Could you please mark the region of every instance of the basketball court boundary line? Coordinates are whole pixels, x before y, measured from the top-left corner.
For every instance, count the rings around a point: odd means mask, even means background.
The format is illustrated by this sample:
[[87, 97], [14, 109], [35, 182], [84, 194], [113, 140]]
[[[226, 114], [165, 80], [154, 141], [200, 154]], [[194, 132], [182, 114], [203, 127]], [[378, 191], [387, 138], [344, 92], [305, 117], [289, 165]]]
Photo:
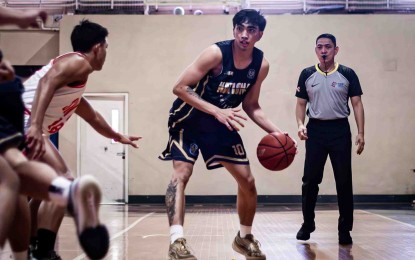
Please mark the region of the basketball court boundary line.
[[415, 228], [415, 226], [411, 224], [404, 222], [388, 217], [378, 214], [370, 212], [371, 211], [363, 210], [359, 209], [358, 211], [360, 211], [373, 215], [375, 215], [381, 218], [401, 224], [412, 228]]
[[[110, 238], [110, 242], [111, 241], [119, 237], [130, 230], [131, 229], [143, 220], [149, 217], [154, 214], [156, 213], [154, 212], [152, 212], [145, 215], [134, 222], [129, 226], [123, 230], [122, 230], [115, 234]], [[83, 253], [72, 260], [80, 260], [85, 258], [87, 254]]]

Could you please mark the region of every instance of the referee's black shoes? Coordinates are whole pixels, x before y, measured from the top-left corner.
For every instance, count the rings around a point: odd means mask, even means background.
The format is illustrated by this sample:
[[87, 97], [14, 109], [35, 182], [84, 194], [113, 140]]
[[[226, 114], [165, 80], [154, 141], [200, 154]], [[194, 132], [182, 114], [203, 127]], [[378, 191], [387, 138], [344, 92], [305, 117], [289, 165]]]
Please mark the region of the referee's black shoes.
[[315, 225], [310, 226], [303, 224], [302, 225], [302, 226], [295, 237], [299, 240], [305, 240], [303, 241], [310, 239], [310, 232], [311, 234], [314, 230], [315, 232]]
[[339, 231], [338, 236], [339, 234], [339, 244], [344, 245], [348, 245], [353, 244], [352, 237], [350, 236], [350, 232], [348, 231]]

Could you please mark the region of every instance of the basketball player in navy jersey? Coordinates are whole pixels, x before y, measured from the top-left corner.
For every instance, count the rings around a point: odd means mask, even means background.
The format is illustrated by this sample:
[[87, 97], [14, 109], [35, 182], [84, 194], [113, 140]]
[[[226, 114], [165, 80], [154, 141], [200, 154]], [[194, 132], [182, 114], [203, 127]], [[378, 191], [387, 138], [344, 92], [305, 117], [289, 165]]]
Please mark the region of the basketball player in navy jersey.
[[269, 70], [269, 63], [263, 56], [263, 52], [253, 46], [261, 39], [266, 23], [265, 18], [257, 11], [250, 9], [238, 11], [233, 20], [233, 28], [234, 40], [219, 42], [205, 49], [195, 61], [182, 73], [174, 87], [173, 93], [178, 96], [171, 109], [168, 126], [170, 138], [166, 149], [159, 157], [163, 160], [173, 160], [173, 174], [167, 189], [166, 198], [167, 213], [170, 227], [171, 241], [168, 254], [170, 259], [196, 259], [193, 252], [191, 252], [184, 237], [183, 229], [185, 205], [184, 189], [193, 171], [193, 166], [201, 150], [207, 169], [225, 167], [238, 183], [237, 208], [240, 221], [240, 229], [233, 242], [232, 246], [234, 250], [244, 255], [248, 259], [266, 259], [265, 253], [261, 252], [259, 244], [251, 232], [254, 217], [256, 209], [257, 195], [254, 178], [251, 172], [243, 143], [238, 132], [246, 119], [241, 113], [240, 104], [248, 116], [259, 126], [267, 132], [282, 132], [265, 115], [258, 102], [261, 85]]

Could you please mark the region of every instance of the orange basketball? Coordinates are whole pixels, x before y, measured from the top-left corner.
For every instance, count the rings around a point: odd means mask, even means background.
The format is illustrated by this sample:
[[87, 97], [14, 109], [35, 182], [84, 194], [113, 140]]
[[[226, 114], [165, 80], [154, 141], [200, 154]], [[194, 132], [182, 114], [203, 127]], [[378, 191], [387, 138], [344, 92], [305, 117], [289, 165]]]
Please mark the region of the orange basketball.
[[259, 144], [257, 148], [257, 156], [260, 163], [267, 169], [273, 171], [280, 171], [288, 167], [293, 161], [296, 154], [297, 149], [294, 141], [291, 137], [286, 134], [280, 133], [270, 133], [263, 137]]

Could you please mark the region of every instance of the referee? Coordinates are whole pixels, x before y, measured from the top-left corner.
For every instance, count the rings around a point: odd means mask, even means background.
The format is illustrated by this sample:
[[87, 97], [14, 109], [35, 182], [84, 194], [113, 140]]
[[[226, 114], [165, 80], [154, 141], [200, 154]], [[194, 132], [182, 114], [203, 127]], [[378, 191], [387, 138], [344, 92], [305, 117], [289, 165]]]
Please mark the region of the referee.
[[[361, 100], [362, 90], [357, 76], [351, 68], [336, 63], [334, 59], [340, 49], [336, 44], [336, 38], [331, 34], [323, 34], [317, 37], [315, 50], [319, 63], [314, 66], [306, 68], [301, 72], [296, 93], [297, 100], [296, 109], [296, 118], [298, 126], [298, 135], [301, 140], [306, 140], [306, 152], [302, 190], [302, 209], [304, 222], [296, 237], [300, 240], [309, 240], [311, 232], [315, 231], [315, 207], [320, 184], [323, 177], [324, 166], [329, 154], [332, 164], [336, 185], [339, 211], [338, 232], [340, 244], [353, 244], [350, 234], [353, 226], [353, 201], [351, 155], [352, 144], [350, 127], [347, 119], [350, 113], [348, 102], [350, 98], [354, 113], [358, 130], [355, 143], [358, 147], [357, 154], [362, 154], [364, 147], [364, 108]], [[306, 112], [309, 119], [307, 126], [304, 125]]]

